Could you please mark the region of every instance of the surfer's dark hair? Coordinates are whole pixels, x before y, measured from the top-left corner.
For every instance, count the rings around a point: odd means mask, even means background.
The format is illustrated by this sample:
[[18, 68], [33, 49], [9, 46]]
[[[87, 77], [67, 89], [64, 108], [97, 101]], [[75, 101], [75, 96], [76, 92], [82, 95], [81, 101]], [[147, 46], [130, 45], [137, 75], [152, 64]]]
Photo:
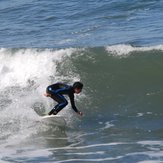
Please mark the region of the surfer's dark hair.
[[76, 82], [73, 84], [73, 88], [76, 89], [82, 89], [83, 88], [83, 84], [80, 82]]

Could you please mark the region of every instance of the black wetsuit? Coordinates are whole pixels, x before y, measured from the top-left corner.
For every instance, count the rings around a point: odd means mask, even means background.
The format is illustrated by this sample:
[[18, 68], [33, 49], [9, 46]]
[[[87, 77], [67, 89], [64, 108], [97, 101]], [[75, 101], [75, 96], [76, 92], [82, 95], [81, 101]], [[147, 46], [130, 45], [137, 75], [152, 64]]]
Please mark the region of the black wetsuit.
[[75, 105], [74, 98], [74, 90], [72, 86], [61, 83], [56, 83], [47, 87], [46, 92], [51, 95], [50, 97], [54, 100], [58, 102], [58, 103], [49, 113], [49, 115], [53, 114], [55, 115], [65, 107], [68, 103], [68, 102], [63, 95], [67, 95], [69, 96], [72, 107], [75, 112], [79, 112], [78, 111]]

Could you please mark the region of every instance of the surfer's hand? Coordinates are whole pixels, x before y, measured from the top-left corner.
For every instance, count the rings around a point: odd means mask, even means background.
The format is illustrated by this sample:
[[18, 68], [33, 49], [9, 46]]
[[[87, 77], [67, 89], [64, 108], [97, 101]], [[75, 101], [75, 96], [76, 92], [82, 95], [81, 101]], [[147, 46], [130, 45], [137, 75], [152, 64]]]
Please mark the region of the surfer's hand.
[[83, 116], [83, 113], [79, 111], [78, 114], [81, 116]]

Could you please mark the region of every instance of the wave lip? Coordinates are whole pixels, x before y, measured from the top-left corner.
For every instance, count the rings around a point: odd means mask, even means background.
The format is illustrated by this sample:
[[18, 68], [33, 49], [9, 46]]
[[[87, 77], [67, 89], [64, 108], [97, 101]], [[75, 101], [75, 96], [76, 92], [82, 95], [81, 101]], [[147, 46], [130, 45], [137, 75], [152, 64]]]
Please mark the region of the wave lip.
[[142, 47], [135, 47], [130, 45], [124, 44], [120, 44], [116, 45], [108, 46], [105, 48], [108, 53], [110, 53], [115, 56], [126, 56], [132, 53], [132, 52], [136, 52], [136, 51], [140, 52], [144, 52], [148, 51], [157, 50], [163, 51], [163, 45], [159, 44], [161, 45], [152, 46]]

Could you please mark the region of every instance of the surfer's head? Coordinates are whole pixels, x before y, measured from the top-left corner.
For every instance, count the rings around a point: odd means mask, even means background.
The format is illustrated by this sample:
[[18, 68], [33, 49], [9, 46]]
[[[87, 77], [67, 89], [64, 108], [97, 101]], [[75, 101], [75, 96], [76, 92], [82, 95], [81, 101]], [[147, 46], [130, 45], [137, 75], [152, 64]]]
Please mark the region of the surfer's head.
[[73, 85], [74, 92], [77, 94], [78, 94], [82, 91], [83, 85], [81, 82], [75, 82]]

